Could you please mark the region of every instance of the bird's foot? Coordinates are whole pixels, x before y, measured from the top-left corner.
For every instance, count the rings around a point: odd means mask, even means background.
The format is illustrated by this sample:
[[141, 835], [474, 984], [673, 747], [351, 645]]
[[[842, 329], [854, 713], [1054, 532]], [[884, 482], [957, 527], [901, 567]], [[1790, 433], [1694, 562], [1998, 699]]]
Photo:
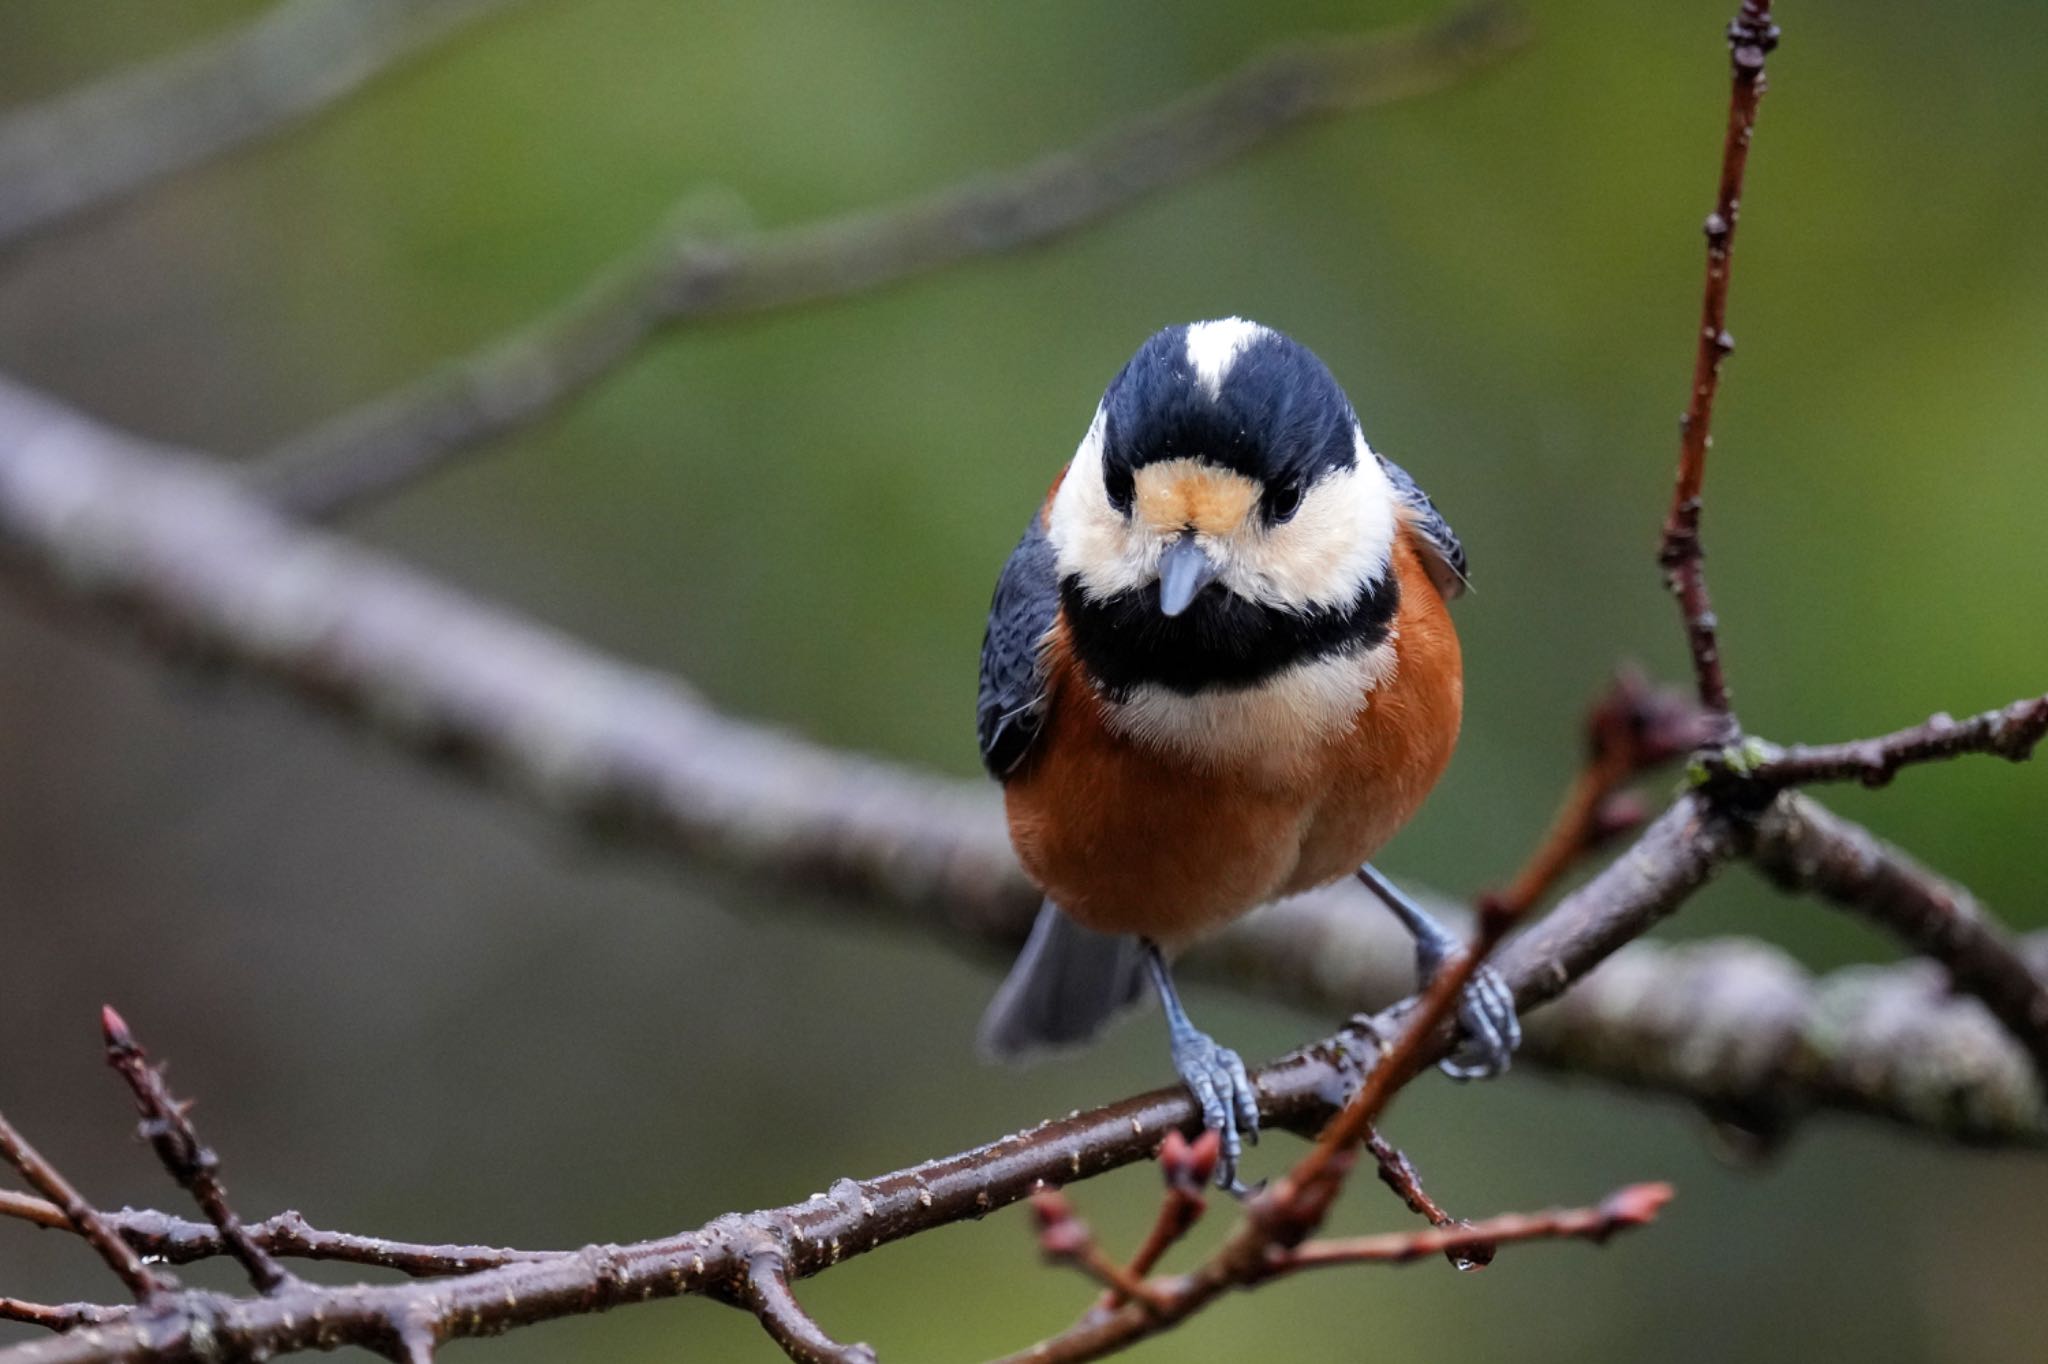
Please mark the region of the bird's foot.
[[1243, 1142], [1257, 1143], [1259, 1125], [1258, 1097], [1239, 1055], [1191, 1026], [1174, 1028], [1170, 1039], [1173, 1065], [1199, 1106], [1205, 1126], [1221, 1133], [1222, 1149], [1215, 1177], [1218, 1186], [1240, 1196], [1249, 1191], [1237, 1178]]
[[[1444, 1073], [1457, 1080], [1486, 1079], [1505, 1073], [1521, 1040], [1521, 1028], [1514, 997], [1504, 978], [1492, 966], [1482, 965], [1462, 990], [1457, 1008], [1460, 1036], [1451, 1053], [1438, 1064]], [[1418, 939], [1419, 986], [1427, 989], [1458, 944], [1452, 937], [1424, 935]]]

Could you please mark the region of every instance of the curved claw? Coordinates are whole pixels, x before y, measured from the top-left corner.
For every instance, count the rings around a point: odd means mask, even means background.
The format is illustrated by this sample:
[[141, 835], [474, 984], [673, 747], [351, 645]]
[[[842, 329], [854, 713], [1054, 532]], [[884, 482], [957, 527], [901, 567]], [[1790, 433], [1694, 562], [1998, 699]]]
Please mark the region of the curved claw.
[[1463, 1037], [1452, 1053], [1438, 1064], [1445, 1074], [1459, 1080], [1492, 1078], [1506, 1071], [1521, 1040], [1521, 1029], [1512, 991], [1494, 967], [1482, 966], [1465, 988], [1459, 1001], [1458, 1017]]
[[1175, 1067], [1200, 1108], [1205, 1126], [1221, 1133], [1222, 1149], [1216, 1172], [1216, 1185], [1239, 1196], [1249, 1192], [1236, 1175], [1244, 1142], [1257, 1142], [1259, 1126], [1257, 1095], [1239, 1055], [1200, 1032], [1191, 1030], [1174, 1038], [1172, 1051]]

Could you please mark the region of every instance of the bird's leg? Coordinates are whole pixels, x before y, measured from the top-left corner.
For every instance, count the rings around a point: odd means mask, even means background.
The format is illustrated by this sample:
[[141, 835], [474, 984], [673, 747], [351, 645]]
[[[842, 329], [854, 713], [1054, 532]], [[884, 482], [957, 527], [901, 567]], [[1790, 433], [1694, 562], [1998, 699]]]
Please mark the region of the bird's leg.
[[[1439, 1064], [1446, 1074], [1461, 1080], [1493, 1077], [1507, 1070], [1522, 1035], [1512, 991], [1494, 968], [1483, 965], [1463, 990], [1457, 1016], [1464, 1036], [1452, 1053]], [[1461, 946], [1457, 938], [1368, 863], [1357, 871], [1357, 878], [1399, 918], [1417, 943], [1418, 988], [1427, 987], [1448, 956]]]
[[1157, 945], [1148, 939], [1142, 941], [1146, 961], [1166, 1016], [1173, 1064], [1199, 1106], [1206, 1126], [1221, 1133], [1222, 1152], [1216, 1175], [1217, 1185], [1233, 1193], [1247, 1192], [1237, 1178], [1242, 1139], [1256, 1143], [1259, 1123], [1257, 1096], [1239, 1055], [1196, 1028], [1187, 1017], [1176, 990], [1165, 957]]

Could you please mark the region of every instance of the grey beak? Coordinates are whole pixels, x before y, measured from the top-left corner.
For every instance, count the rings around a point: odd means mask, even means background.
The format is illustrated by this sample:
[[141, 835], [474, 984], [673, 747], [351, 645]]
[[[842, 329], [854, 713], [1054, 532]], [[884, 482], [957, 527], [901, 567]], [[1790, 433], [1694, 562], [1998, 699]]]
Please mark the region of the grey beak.
[[1185, 611], [1199, 593], [1215, 579], [1218, 569], [1190, 532], [1183, 535], [1168, 548], [1161, 561], [1159, 575], [1161, 613], [1167, 617], [1176, 617]]

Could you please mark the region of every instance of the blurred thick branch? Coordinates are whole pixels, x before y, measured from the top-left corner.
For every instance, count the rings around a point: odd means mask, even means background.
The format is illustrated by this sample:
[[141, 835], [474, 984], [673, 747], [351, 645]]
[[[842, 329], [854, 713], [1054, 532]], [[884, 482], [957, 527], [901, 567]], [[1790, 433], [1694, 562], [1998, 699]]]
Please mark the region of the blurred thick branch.
[[[458, 768], [557, 816], [628, 842], [862, 900], [900, 920], [979, 947], [1014, 943], [1039, 899], [1016, 864], [989, 789], [826, 748], [713, 711], [676, 681], [614, 660], [328, 534], [286, 522], [211, 461], [145, 444], [19, 386], [0, 380], [0, 567], [22, 585], [126, 619], [170, 659], [216, 665], [262, 678], [424, 760]], [[1602, 1017], [1566, 1004], [1570, 1027], [1532, 1019], [1531, 1057], [1740, 1107], [1739, 1079], [1773, 1109], [1842, 1106], [1980, 1140], [2039, 1141], [2038, 1092], [2011, 1077], [2012, 1044], [1971, 1032], [1968, 1010], [1931, 1010], [1919, 1060], [1941, 1057], [1932, 1039], [1963, 1037], [1953, 1078], [1969, 1099], [1937, 1114], [1896, 1087], [1890, 1070], [1844, 1070], [1802, 1055], [1816, 1022], [1793, 1004], [1807, 997], [1787, 963], [1756, 947], [1712, 959], [1642, 950], [1645, 970], [1701, 996], [1734, 1001], [1761, 989], [1786, 1003], [1706, 1048], [1657, 1025], [1659, 993], [1642, 996], [1637, 1013]], [[1381, 1005], [1406, 988], [1409, 954], [1346, 888], [1335, 888], [1255, 914], [1191, 960], [1194, 968], [1333, 1015]], [[1588, 927], [1553, 918], [1531, 930], [1573, 976], [1641, 929], [1587, 945]]]
[[1442, 19], [1387, 32], [1283, 48], [1252, 61], [1190, 95], [1037, 161], [883, 208], [724, 242], [663, 232], [634, 256], [613, 266], [561, 309], [397, 392], [349, 411], [261, 456], [247, 470], [254, 485], [279, 506], [300, 516], [330, 518], [434, 471], [461, 453], [543, 418], [631, 359], [649, 340], [678, 325], [830, 301], [878, 289], [981, 257], [1011, 254], [1052, 241], [1265, 145], [1306, 122], [1438, 90], [1521, 45], [1527, 25], [1506, 5], [1486, 3]]
[[508, 5], [512, 0], [282, 0], [244, 27], [83, 88], [0, 117], [0, 249], [144, 190], [159, 180], [288, 129], [476, 20]]

